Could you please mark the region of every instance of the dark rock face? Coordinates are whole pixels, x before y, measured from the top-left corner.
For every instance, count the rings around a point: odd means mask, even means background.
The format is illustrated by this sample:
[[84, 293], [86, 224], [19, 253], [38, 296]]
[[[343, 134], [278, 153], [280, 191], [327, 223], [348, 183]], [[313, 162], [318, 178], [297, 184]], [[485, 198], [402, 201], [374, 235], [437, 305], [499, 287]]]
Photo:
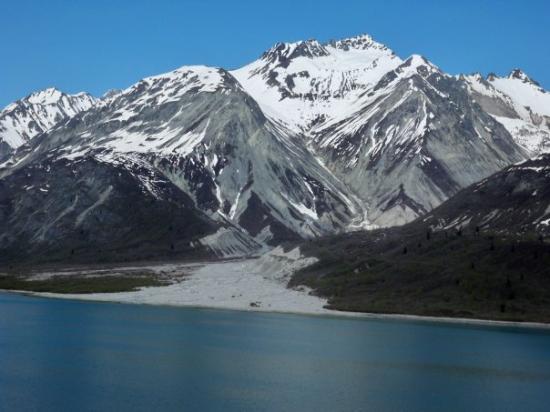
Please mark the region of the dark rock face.
[[264, 204], [260, 198], [253, 192], [252, 192], [248, 200], [247, 207], [244, 212], [239, 218], [239, 225], [254, 237], [259, 235], [265, 227], [269, 227], [274, 235], [274, 239], [270, 239], [269, 242], [274, 245], [281, 242], [300, 240], [299, 236], [295, 233], [287, 228], [271, 216], [270, 208]]
[[421, 220], [435, 228], [458, 228], [467, 227], [509, 234], [539, 233], [544, 234], [550, 234], [550, 155], [547, 154], [509, 167], [472, 186], [461, 191], [455, 196], [433, 211]]
[[216, 231], [219, 225], [197, 210], [191, 199], [165, 178], [136, 164], [127, 163], [123, 168], [89, 158], [76, 163], [65, 160], [47, 161], [35, 163], [19, 170], [0, 181], [0, 240], [1, 260], [25, 262], [40, 261], [106, 261], [136, 260], [161, 256], [169, 257], [184, 256], [208, 256], [209, 251], [197, 243], [200, 237]]
[[7, 160], [13, 153], [13, 149], [10, 145], [3, 141], [0, 141], [0, 162]]

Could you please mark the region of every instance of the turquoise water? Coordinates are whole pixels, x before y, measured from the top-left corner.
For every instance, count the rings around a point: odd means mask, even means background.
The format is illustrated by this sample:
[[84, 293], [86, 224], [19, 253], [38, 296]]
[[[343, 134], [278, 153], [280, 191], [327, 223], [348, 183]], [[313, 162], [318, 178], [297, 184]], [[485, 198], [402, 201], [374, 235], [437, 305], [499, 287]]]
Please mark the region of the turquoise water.
[[160, 411], [455, 411], [550, 411], [550, 332], [522, 329], [463, 326], [421, 322], [347, 319], [82, 302], [38, 298], [0, 293], [0, 410], [12, 411]]

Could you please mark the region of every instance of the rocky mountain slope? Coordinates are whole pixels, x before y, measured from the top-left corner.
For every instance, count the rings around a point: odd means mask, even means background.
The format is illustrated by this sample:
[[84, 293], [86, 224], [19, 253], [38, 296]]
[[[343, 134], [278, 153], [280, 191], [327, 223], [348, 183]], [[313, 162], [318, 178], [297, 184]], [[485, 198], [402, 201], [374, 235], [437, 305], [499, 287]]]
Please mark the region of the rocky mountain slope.
[[[209, 257], [213, 254], [200, 243], [200, 239], [215, 233], [219, 226], [195, 208], [191, 199], [163, 177], [145, 168], [138, 162], [127, 161], [123, 168], [92, 157], [87, 157], [74, 164], [67, 159], [44, 159], [14, 172], [0, 181], [0, 263], [12, 262], [20, 264], [29, 264], [42, 261], [83, 262], [99, 263], [103, 262], [175, 257], [184, 255], [188, 257]], [[145, 173], [155, 182], [150, 191], [143, 190], [137, 178]]]
[[[363, 227], [391, 226], [408, 222], [432, 209], [462, 188], [534, 153], [525, 143], [533, 144], [534, 135], [525, 138], [480, 105], [479, 96], [472, 88], [468, 77], [449, 76], [423, 57], [415, 55], [404, 61], [387, 47], [366, 35], [322, 44], [314, 40], [278, 44], [263, 54], [259, 60], [233, 72], [248, 93], [256, 99], [264, 112], [281, 125], [302, 135], [305, 144], [325, 166], [357, 196], [365, 206], [366, 215], [362, 222]], [[517, 108], [522, 107], [521, 96], [511, 91], [508, 98]], [[544, 133], [544, 124], [532, 126], [537, 133]]]
[[[218, 231], [206, 231], [188, 247], [195, 248], [209, 247], [213, 252], [228, 255], [251, 252], [262, 245], [334, 232], [348, 225], [361, 209], [361, 205], [346, 195], [346, 187], [320, 165], [310, 152], [296, 142], [298, 137], [280, 129], [266, 118], [255, 102], [242, 89], [238, 82], [225, 70], [202, 67], [187, 67], [166, 74], [145, 79], [124, 91], [108, 102], [75, 116], [64, 125], [34, 139], [31, 145], [23, 148], [5, 164], [2, 181], [12, 183], [5, 192], [8, 228], [2, 239], [8, 248], [14, 241], [48, 245], [54, 236], [27, 236], [26, 232], [39, 230], [50, 221], [67, 221], [67, 226], [98, 225], [91, 208], [109, 209], [109, 201], [115, 201], [130, 208], [147, 209], [151, 200], [159, 207], [174, 198], [173, 189], [190, 201], [182, 204], [188, 210], [192, 204], [195, 212]], [[42, 190], [55, 207], [48, 202], [36, 203], [38, 213], [24, 214], [14, 205], [20, 196], [27, 197], [27, 191]], [[143, 193], [143, 199], [132, 198], [130, 203], [124, 202], [127, 185], [118, 186], [108, 182], [130, 172], [135, 186], [132, 190]], [[94, 189], [91, 193], [85, 185], [74, 185], [60, 177], [50, 181], [52, 169], [69, 178], [83, 174]], [[102, 236], [112, 236], [120, 229], [100, 221]], [[63, 195], [57, 190], [50, 190], [32, 182], [43, 180], [62, 187]], [[26, 185], [16, 183], [22, 176], [32, 176]], [[98, 175], [90, 171], [91, 165], [98, 165]], [[103, 167], [108, 175], [105, 182], [100, 172]], [[127, 221], [127, 225], [139, 228], [138, 222]], [[189, 241], [189, 233], [182, 233], [183, 239]]]
[[[193, 254], [235, 256], [250, 253], [284, 242], [360, 229], [401, 225], [425, 214], [467, 186], [546, 148], [544, 144], [533, 143], [548, 125], [545, 111], [546, 93], [521, 73], [508, 80], [449, 75], [419, 55], [403, 60], [367, 35], [322, 44], [314, 40], [276, 44], [256, 61], [236, 71], [194, 65], [149, 78], [97, 100], [84, 94], [69, 96], [51, 89], [32, 95], [7, 107], [0, 114], [0, 138], [4, 142], [0, 162], [0, 203], [4, 226], [0, 232], [0, 247], [12, 256], [47, 249], [50, 256], [86, 256], [92, 249], [110, 250], [107, 258], [130, 258], [154, 242], [153, 254]], [[536, 131], [525, 136], [501, 118], [520, 120]], [[170, 224], [166, 214], [174, 215], [177, 228]]]
[[528, 150], [530, 155], [536, 155], [550, 150], [550, 94], [546, 91], [536, 82], [519, 69], [515, 69], [506, 77], [501, 77], [491, 74], [484, 78], [479, 74], [462, 77], [468, 84], [472, 96], [478, 101], [482, 108], [504, 126], [521, 146]]
[[463, 190], [424, 217], [404, 226], [350, 233], [321, 238], [302, 244], [301, 249], [307, 256], [317, 258], [319, 262], [296, 273], [291, 282], [291, 286], [304, 285], [313, 288], [318, 295], [329, 298], [329, 308], [350, 311], [392, 313], [545, 322], [550, 321], [550, 269], [550, 154], [509, 167]]
[[370, 222], [383, 227], [406, 223], [434, 208], [459, 190], [499, 170], [505, 166], [523, 159], [525, 155], [504, 127], [483, 111], [466, 91], [463, 83], [446, 74], [421, 56], [412, 56], [395, 69], [387, 73], [363, 99], [364, 105], [350, 117], [317, 130], [313, 134], [313, 147], [326, 163], [368, 206], [368, 218]]
[[434, 230], [447, 229], [477, 228], [477, 230], [487, 230], [508, 235], [537, 234], [545, 236], [550, 235], [550, 154], [544, 154], [537, 157], [506, 168], [484, 180], [463, 190], [423, 218], [422, 222], [429, 225]]

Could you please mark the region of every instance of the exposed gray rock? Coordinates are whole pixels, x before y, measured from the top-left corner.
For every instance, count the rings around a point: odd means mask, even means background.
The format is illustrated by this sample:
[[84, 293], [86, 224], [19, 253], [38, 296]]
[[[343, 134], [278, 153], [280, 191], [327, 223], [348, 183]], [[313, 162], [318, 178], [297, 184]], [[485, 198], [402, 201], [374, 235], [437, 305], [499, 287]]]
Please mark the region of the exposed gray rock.
[[391, 226], [406, 223], [434, 208], [461, 189], [490, 175], [508, 165], [526, 158], [526, 152], [519, 147], [503, 126], [482, 110], [466, 89], [463, 82], [445, 74], [420, 56], [413, 56], [395, 70], [387, 74], [372, 91], [364, 106], [354, 114], [332, 126], [314, 133], [315, 150], [324, 159], [328, 167], [369, 205], [369, 221], [380, 226]]
[[435, 229], [458, 229], [466, 227], [512, 235], [528, 233], [550, 234], [550, 154], [545, 154], [506, 168], [482, 181], [465, 189], [423, 218], [422, 221]]
[[[322, 44], [314, 40], [277, 44], [254, 63], [235, 71], [199, 66], [186, 67], [142, 80], [127, 89], [110, 93], [98, 101], [86, 95], [67, 96], [51, 88], [8, 106], [0, 115], [0, 248], [5, 259], [20, 259], [30, 254], [40, 259], [128, 259], [158, 256], [237, 256], [256, 252], [282, 242], [365, 228], [401, 225], [426, 214], [464, 188], [546, 148], [543, 137], [550, 121], [545, 108], [546, 93], [522, 72], [513, 72], [509, 78], [447, 75], [423, 57], [415, 55], [404, 61], [368, 35]], [[532, 104], [509, 91], [509, 82], [516, 82], [539, 93]]]

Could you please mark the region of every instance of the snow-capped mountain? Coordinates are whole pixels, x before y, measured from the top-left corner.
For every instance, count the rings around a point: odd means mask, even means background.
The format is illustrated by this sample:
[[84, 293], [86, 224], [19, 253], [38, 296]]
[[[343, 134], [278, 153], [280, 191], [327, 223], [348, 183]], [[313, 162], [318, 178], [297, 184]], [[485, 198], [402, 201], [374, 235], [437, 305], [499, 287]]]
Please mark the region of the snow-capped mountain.
[[50, 88], [33, 93], [28, 96], [9, 105], [0, 112], [0, 160], [9, 153], [26, 143], [36, 136], [49, 130], [56, 125], [83, 111], [88, 110], [96, 104], [98, 100], [87, 93], [80, 93], [73, 95], [66, 94], [54, 88]]
[[334, 123], [330, 122], [313, 132], [313, 150], [324, 159], [325, 164], [367, 204], [369, 222], [380, 226], [391, 226], [408, 222], [429, 211], [464, 187], [478, 181], [512, 163], [523, 159], [525, 154], [501, 125], [483, 111], [467, 91], [464, 83], [446, 74], [423, 57], [414, 55], [383, 77], [368, 94], [362, 97], [362, 107], [349, 117]]
[[[546, 123], [544, 92], [540, 87], [527, 103], [511, 91], [539, 87], [519, 73], [504, 81], [466, 76], [450, 76], [420, 55], [403, 60], [368, 35], [324, 43], [313, 40], [277, 44], [247, 66], [234, 71], [195, 65], [141, 80], [127, 89], [110, 92], [101, 99], [90, 98], [66, 108], [68, 96], [53, 91], [48, 93], [59, 97], [34, 99], [33, 112], [54, 112], [54, 100], [65, 110], [34, 134], [35, 124], [28, 120], [24, 135], [0, 162], [0, 217], [11, 224], [0, 227], [0, 248], [17, 257], [20, 251], [48, 250], [51, 256], [66, 256], [68, 241], [75, 256], [100, 248], [118, 251], [109, 258], [129, 258], [149, 248], [159, 254], [214, 254], [234, 257], [286, 241], [363, 228], [404, 224], [426, 213], [462, 189], [530, 155], [531, 146], [501, 118], [519, 119], [542, 131]], [[5, 108], [2, 117], [24, 104], [31, 96]], [[133, 244], [131, 252], [123, 245]]]
[[395, 53], [382, 44], [375, 42], [368, 34], [347, 39], [322, 44], [315, 40], [302, 41], [293, 43], [278, 43], [266, 52], [256, 61], [232, 72], [246, 90], [258, 103], [267, 116], [280, 122], [293, 130], [303, 132], [330, 120], [341, 120], [356, 110], [362, 96], [376, 85], [385, 73], [397, 67], [402, 61]]
[[[44, 241], [67, 234], [54, 231], [57, 227], [47, 224], [53, 220], [68, 229], [77, 222], [79, 227], [93, 225], [97, 218], [92, 210], [102, 210], [114, 199], [123, 199], [124, 185], [115, 184], [117, 172], [125, 176], [130, 172], [146, 203], [153, 199], [159, 204], [172, 202], [174, 187], [182, 192], [182, 196], [189, 199], [203, 219], [219, 229], [214, 233], [205, 232], [203, 237], [186, 237], [187, 246], [207, 247], [226, 256], [247, 247], [250, 251], [258, 246], [334, 232], [344, 229], [358, 216], [362, 216], [362, 205], [348, 193], [347, 187], [325, 169], [301, 143], [301, 139], [267, 119], [256, 103], [242, 88], [235, 78], [225, 70], [198, 66], [181, 68], [173, 72], [145, 79], [123, 91], [114, 98], [74, 117], [64, 125], [34, 139], [31, 145], [24, 147], [5, 165], [3, 180], [16, 193], [9, 196], [25, 199], [38, 191], [50, 196], [52, 186], [59, 183], [45, 179], [51, 187], [33, 184], [37, 173], [49, 174], [54, 169], [58, 175], [86, 175], [86, 185], [64, 184], [63, 195], [37, 205], [48, 209], [21, 222], [24, 226], [11, 225], [9, 229], [25, 235], [27, 239]], [[51, 228], [52, 232], [38, 237], [30, 235], [41, 227]], [[98, 176], [88, 172], [92, 165], [102, 165], [98, 169], [105, 170]], [[6, 206], [12, 213], [5, 217], [16, 221], [18, 211]], [[94, 187], [95, 203], [90, 200], [90, 185]], [[150, 206], [134, 203], [134, 207], [145, 208]]]
[[498, 121], [503, 124], [521, 146], [528, 150], [533, 156], [550, 150], [550, 94], [546, 91], [536, 82], [519, 69], [515, 69], [506, 77], [501, 77], [491, 74], [485, 79], [479, 74], [462, 77], [468, 84], [473, 95], [485, 111], [489, 113]]

